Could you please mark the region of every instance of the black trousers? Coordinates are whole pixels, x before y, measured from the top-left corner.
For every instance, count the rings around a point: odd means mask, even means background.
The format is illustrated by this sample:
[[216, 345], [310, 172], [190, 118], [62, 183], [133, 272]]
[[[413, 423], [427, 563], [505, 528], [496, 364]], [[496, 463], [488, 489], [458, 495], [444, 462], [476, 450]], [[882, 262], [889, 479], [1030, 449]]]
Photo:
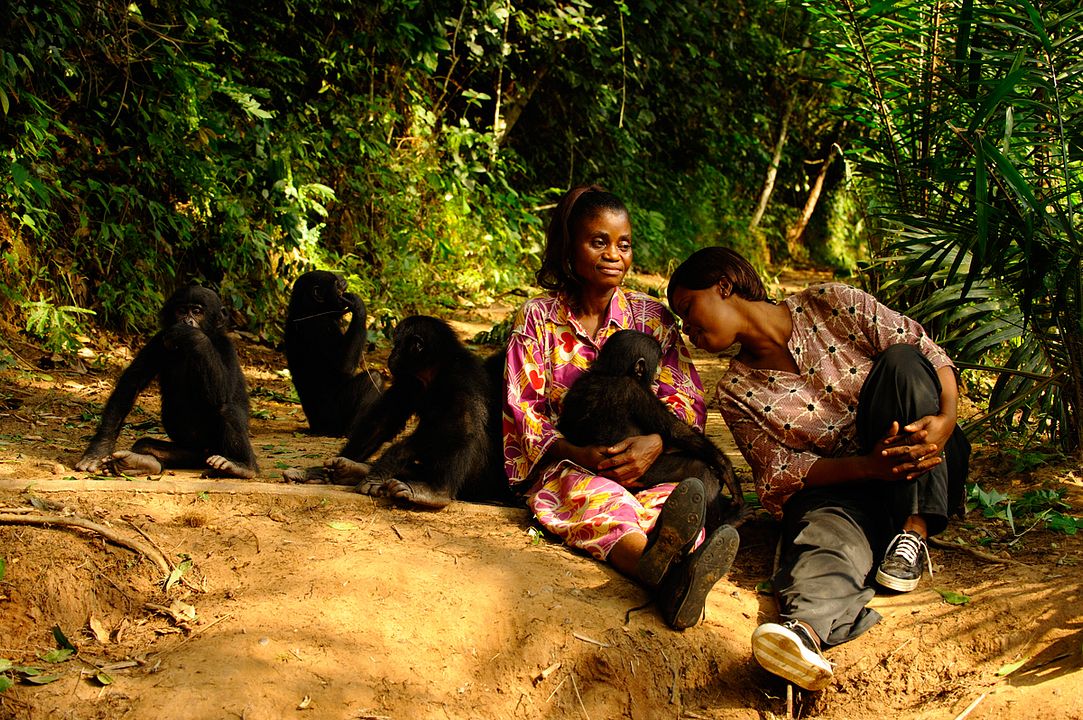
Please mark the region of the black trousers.
[[[944, 530], [950, 513], [961, 507], [971, 445], [957, 426], [944, 451], [945, 461], [913, 481], [865, 481], [800, 490], [787, 501], [783, 509], [780, 564], [773, 578], [782, 620], [800, 620], [809, 625], [828, 647], [856, 638], [879, 620], [881, 615], [865, 606], [875, 593], [871, 580], [884, 551], [907, 517], [918, 513], [925, 518], [931, 536]], [[878, 357], [861, 390], [856, 420], [862, 452], [868, 452], [896, 420], [903, 426], [921, 417], [938, 413], [941, 385], [934, 368], [914, 346], [902, 344], [893, 346]]]

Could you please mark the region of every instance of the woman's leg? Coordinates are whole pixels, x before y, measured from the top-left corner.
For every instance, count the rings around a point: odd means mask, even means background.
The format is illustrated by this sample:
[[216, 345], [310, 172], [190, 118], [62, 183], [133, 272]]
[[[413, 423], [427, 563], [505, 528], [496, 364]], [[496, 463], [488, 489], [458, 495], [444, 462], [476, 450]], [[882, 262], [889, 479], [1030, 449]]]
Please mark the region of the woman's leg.
[[[859, 443], [865, 452], [872, 447], [887, 431], [893, 421], [898, 421], [901, 427], [922, 417], [938, 413], [941, 385], [934, 368], [914, 345], [900, 344], [891, 347], [878, 357], [861, 390], [856, 420]], [[952, 492], [950, 485], [961, 485], [965, 478], [965, 459], [969, 454], [969, 446], [961, 432], [955, 432], [945, 451], [945, 461], [912, 482], [902, 481], [891, 483], [886, 499], [891, 509], [892, 526], [884, 529], [876, 544], [884, 543], [893, 535], [904, 529], [916, 530], [924, 537], [940, 533], [946, 526], [951, 508], [949, 498], [962, 495], [958, 491]], [[963, 459], [962, 478], [956, 462]], [[914, 522], [919, 515], [922, 522]]]
[[[880, 487], [889, 516], [872, 537], [875, 551], [885, 553], [876, 575], [877, 582], [891, 589], [904, 592], [916, 589], [928, 558], [926, 539], [945, 530], [949, 515], [961, 502], [969, 455], [969, 443], [957, 427], [943, 451], [944, 461], [915, 480], [887, 483]], [[941, 385], [934, 368], [915, 346], [900, 344], [891, 347], [877, 359], [862, 389], [856, 418], [860, 443], [866, 451], [881, 437], [894, 420], [903, 426], [922, 417], [938, 413]]]
[[881, 616], [865, 606], [876, 592], [866, 584], [875, 559], [869, 536], [877, 521], [874, 495], [866, 483], [842, 487], [805, 489], [795, 494], [785, 505], [782, 527], [780, 564], [772, 579], [782, 621], [800, 621], [815, 633], [817, 641], [825, 645], [835, 645], [852, 639], [876, 623]]
[[780, 564], [772, 579], [779, 606], [780, 622], [761, 623], [752, 636], [753, 656], [767, 670], [809, 690], [818, 690], [830, 683], [833, 675], [831, 666], [821, 654], [821, 646], [839, 644], [855, 638], [878, 621], [881, 615], [865, 606], [875, 593], [865, 585], [874, 557], [867, 534], [875, 521], [877, 503], [869, 483], [801, 490], [785, 503], [782, 528]]

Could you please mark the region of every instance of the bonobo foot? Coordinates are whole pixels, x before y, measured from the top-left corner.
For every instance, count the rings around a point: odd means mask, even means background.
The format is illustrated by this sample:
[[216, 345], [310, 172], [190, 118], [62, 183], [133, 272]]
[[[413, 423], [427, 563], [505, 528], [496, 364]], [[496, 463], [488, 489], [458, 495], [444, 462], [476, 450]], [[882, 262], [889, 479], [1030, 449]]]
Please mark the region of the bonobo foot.
[[210, 477], [232, 477], [242, 479], [253, 479], [256, 475], [256, 471], [221, 455], [212, 455], [205, 460], [206, 464], [209, 469], [205, 474]]
[[405, 501], [418, 506], [431, 509], [441, 509], [449, 505], [454, 500], [444, 491], [438, 491], [428, 484], [418, 482], [410, 483], [394, 478], [383, 481], [366, 481], [358, 485], [357, 491], [368, 495], [384, 497]]
[[[322, 467], [310, 467], [305, 469], [297, 468], [289, 468], [283, 471], [282, 475], [285, 481], [293, 483], [314, 484], [325, 484], [335, 481], [328, 470]], [[353, 482], [349, 482], [345, 484], [353, 484]]]
[[348, 458], [339, 456], [326, 461], [324, 465], [324, 469], [334, 484], [352, 485], [358, 483], [366, 479], [371, 469], [370, 464], [353, 461]]
[[156, 456], [125, 450], [112, 452], [110, 457], [106, 459], [104, 465], [113, 475], [160, 475], [163, 471], [163, 465]]

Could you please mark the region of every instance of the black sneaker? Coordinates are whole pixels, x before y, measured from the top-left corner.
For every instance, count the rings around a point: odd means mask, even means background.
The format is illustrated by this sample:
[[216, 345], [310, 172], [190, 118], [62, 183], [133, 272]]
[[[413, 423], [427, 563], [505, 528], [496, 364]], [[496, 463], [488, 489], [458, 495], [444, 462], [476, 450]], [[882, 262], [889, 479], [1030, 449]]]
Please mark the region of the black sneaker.
[[723, 525], [716, 530], [691, 554], [673, 568], [663, 580], [658, 594], [660, 609], [665, 620], [673, 629], [682, 630], [697, 624], [703, 615], [706, 599], [714, 585], [730, 570], [739, 546], [739, 536], [736, 530], [728, 525]]
[[816, 691], [823, 689], [833, 680], [833, 670], [831, 664], [821, 654], [817, 642], [803, 625], [796, 621], [790, 621], [783, 624], [767, 623], [758, 626], [752, 637], [752, 648], [755, 659], [766, 670], [807, 690]]
[[[929, 558], [926, 541], [917, 533], [912, 531], [906, 531], [895, 536], [889, 546], [884, 559], [880, 565], [876, 574], [876, 581], [886, 588], [900, 592], [907, 592], [916, 588]], [[932, 570], [930, 561], [930, 575]]]
[[696, 478], [687, 478], [676, 486], [664, 504], [654, 527], [649, 535], [649, 542], [639, 561], [636, 576], [648, 587], [657, 586], [671, 565], [697, 537], [703, 527], [705, 515], [705, 492], [702, 482]]

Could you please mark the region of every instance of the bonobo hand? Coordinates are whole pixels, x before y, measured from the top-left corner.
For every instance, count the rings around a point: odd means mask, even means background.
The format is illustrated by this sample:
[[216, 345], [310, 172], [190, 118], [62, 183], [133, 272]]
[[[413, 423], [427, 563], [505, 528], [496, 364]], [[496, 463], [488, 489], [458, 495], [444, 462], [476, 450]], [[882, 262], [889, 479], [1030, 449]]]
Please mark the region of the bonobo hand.
[[598, 464], [597, 469], [599, 473], [629, 488], [639, 487], [635, 482], [648, 470], [664, 449], [661, 436], [657, 434], [640, 436], [632, 436], [606, 449], [607, 458]]
[[344, 310], [347, 312], [357, 312], [359, 308], [363, 307], [363, 302], [357, 294], [353, 293], [342, 293], [342, 299], [344, 303]]
[[83, 472], [97, 473], [105, 468], [106, 462], [110, 453], [108, 450], [102, 452], [89, 448], [74, 466], [75, 470]]
[[207, 337], [203, 330], [188, 325], [184, 323], [176, 323], [162, 331], [162, 339], [166, 349], [173, 350], [190, 348], [199, 343], [207, 341]]
[[901, 433], [898, 421], [892, 423], [885, 436], [876, 443], [870, 453], [864, 457], [868, 471], [868, 477], [888, 481], [913, 480], [942, 462], [942, 458], [939, 454], [942, 448], [936, 444], [924, 442], [925, 433]]

